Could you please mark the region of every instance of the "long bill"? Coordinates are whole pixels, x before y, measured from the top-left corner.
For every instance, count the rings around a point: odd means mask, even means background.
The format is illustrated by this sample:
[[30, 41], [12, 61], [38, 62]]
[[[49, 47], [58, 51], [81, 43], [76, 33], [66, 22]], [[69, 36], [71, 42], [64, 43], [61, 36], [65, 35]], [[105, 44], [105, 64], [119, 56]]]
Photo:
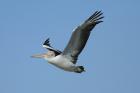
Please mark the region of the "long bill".
[[37, 54], [30, 57], [34, 58], [44, 58], [45, 56], [45, 54]]

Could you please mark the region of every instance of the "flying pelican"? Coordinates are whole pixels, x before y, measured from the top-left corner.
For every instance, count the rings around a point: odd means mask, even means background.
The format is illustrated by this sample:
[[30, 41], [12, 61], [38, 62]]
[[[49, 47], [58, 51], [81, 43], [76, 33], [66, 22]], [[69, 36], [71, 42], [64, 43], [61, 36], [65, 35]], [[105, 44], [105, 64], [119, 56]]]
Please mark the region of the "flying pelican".
[[44, 42], [43, 47], [49, 50], [48, 51], [47, 53], [34, 55], [31, 57], [36, 58], [43, 58], [49, 62], [47, 63], [49, 63], [57, 67], [66, 71], [80, 73], [84, 71], [85, 71], [83, 66], [78, 66], [76, 65], [77, 59], [79, 55], [85, 46], [86, 43], [89, 37], [90, 33], [94, 27], [98, 24], [102, 22], [104, 22], [100, 20], [105, 17], [102, 16], [103, 13], [101, 11], [97, 11], [92, 15], [82, 24], [77, 27], [73, 32], [69, 42], [68, 43], [66, 47], [62, 52], [59, 50], [55, 49], [51, 46], [49, 42], [49, 38]]

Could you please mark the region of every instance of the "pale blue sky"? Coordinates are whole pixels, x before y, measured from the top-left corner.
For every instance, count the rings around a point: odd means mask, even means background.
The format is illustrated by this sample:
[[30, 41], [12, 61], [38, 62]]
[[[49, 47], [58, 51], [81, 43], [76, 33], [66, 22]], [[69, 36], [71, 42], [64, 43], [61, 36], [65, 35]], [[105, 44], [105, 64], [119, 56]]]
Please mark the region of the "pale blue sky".
[[[140, 0], [74, 0], [1, 0], [0, 3], [0, 48], [0, 93], [140, 93], [140, 17], [140, 4]], [[65, 47], [71, 35], [73, 29], [80, 24], [87, 18], [96, 10], [103, 10], [105, 18], [103, 23], [98, 25], [94, 30], [91, 35], [89, 40], [84, 50], [80, 56], [79, 55], [78, 65], [83, 65], [87, 72], [80, 74], [65, 72], [49, 64], [43, 59], [33, 59], [29, 57], [34, 54], [46, 52], [46, 49], [42, 49], [42, 44], [46, 39], [46, 38], [50, 37], [52, 45], [57, 48], [63, 50]]]

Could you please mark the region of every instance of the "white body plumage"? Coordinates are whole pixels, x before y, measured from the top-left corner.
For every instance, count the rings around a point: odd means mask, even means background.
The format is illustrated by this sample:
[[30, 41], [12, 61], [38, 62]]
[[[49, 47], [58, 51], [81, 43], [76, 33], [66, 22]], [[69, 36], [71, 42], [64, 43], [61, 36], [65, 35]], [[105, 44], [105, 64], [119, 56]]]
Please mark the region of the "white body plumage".
[[48, 63], [49, 63], [64, 70], [67, 71], [73, 72], [74, 71], [76, 67], [74, 63], [73, 65], [72, 61], [71, 63], [70, 60], [61, 55], [60, 55], [53, 57], [49, 58], [45, 58], [46, 61], [47, 59]]

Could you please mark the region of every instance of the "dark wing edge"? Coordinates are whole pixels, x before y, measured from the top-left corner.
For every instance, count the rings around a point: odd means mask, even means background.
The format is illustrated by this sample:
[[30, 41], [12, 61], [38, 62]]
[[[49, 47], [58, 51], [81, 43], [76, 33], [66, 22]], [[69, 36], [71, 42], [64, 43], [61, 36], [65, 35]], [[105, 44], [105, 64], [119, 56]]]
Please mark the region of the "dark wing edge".
[[95, 11], [97, 12], [93, 13], [94, 14], [90, 16], [82, 25], [78, 26], [72, 34], [72, 35], [69, 42], [68, 43], [62, 54], [68, 58], [75, 64], [78, 57], [78, 56], [81, 52], [85, 46], [90, 34], [91, 30], [98, 24], [104, 21], [101, 21], [101, 19], [105, 18], [101, 15], [104, 14], [100, 11]]
[[50, 38], [47, 38], [45, 42], [43, 43], [43, 47], [51, 51], [55, 51], [54, 52], [56, 56], [61, 54], [62, 52], [59, 50], [53, 48], [50, 44]]

